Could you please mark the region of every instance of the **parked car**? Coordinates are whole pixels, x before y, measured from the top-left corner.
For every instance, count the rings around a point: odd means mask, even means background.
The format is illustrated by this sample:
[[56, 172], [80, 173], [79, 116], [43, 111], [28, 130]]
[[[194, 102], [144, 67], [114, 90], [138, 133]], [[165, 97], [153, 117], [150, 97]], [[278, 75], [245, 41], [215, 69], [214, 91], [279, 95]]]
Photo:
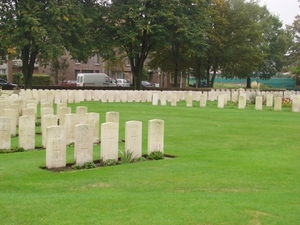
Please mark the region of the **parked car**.
[[141, 84], [143, 87], [151, 87], [152, 85], [147, 81], [142, 81]]
[[59, 85], [60, 86], [76, 86], [76, 80], [66, 80], [62, 81]]
[[3, 90], [12, 90], [18, 86], [19, 85], [15, 84], [9, 82], [5, 80], [0, 78], [0, 85]]
[[129, 82], [125, 79], [116, 79], [116, 83], [117, 87], [130, 87], [130, 86]]

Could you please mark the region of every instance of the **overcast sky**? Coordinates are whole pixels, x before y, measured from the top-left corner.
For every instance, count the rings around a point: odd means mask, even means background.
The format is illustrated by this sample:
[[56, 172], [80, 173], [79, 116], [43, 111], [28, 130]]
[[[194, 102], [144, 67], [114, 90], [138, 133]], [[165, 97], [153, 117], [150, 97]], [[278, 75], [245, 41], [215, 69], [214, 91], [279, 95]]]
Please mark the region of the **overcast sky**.
[[266, 5], [270, 12], [273, 14], [277, 15], [283, 23], [283, 25], [287, 24], [291, 25], [292, 24], [294, 20], [296, 15], [299, 14], [300, 16], [300, 7], [299, 9], [300, 2], [297, 1], [299, 0], [260, 0], [260, 5]]

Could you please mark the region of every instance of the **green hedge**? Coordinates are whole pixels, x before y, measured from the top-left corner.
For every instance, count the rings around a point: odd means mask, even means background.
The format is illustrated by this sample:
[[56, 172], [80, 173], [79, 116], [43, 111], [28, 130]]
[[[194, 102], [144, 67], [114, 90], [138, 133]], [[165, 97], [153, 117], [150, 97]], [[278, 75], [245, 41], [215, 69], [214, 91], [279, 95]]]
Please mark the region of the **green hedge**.
[[0, 74], [0, 78], [5, 79], [3, 80], [7, 80], [7, 75], [5, 74]]
[[50, 75], [40, 74], [34, 74], [33, 77], [32, 82], [32, 86], [49, 86], [50, 84]]
[[[32, 81], [32, 85], [35, 86], [49, 86], [50, 84], [50, 75], [42, 74], [33, 74]], [[20, 86], [22, 86], [24, 84], [24, 80], [23, 76], [21, 72], [17, 72], [19, 73], [14, 73], [12, 77], [12, 83], [17, 84]], [[5, 74], [0, 74], [0, 78], [7, 80], [7, 75]]]

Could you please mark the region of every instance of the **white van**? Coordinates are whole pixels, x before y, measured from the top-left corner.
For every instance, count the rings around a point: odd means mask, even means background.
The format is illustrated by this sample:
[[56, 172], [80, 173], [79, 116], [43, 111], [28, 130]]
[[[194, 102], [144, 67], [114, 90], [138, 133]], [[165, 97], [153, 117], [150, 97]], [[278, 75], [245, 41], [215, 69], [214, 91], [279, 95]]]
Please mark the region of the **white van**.
[[77, 75], [76, 84], [78, 86], [96, 86], [101, 87], [116, 86], [116, 84], [109, 76], [104, 73], [80, 73]]

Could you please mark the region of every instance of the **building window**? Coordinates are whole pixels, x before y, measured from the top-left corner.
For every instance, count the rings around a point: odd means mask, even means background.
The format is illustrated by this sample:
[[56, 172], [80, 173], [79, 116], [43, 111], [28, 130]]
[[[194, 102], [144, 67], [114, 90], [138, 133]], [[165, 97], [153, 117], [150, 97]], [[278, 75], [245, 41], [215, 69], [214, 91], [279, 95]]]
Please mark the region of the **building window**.
[[80, 60], [75, 60], [75, 64], [80, 64], [81, 63]]
[[129, 67], [130, 65], [130, 61], [128, 57], [126, 57], [125, 60], [125, 66]]
[[91, 70], [82, 70], [82, 73], [93, 73], [95, 71]]
[[6, 69], [0, 69], [0, 74], [6, 74]]
[[100, 61], [100, 59], [99, 54], [95, 54], [94, 59], [95, 64], [98, 65], [99, 65]]
[[75, 79], [77, 79], [77, 77], [80, 72], [80, 70], [75, 70]]

